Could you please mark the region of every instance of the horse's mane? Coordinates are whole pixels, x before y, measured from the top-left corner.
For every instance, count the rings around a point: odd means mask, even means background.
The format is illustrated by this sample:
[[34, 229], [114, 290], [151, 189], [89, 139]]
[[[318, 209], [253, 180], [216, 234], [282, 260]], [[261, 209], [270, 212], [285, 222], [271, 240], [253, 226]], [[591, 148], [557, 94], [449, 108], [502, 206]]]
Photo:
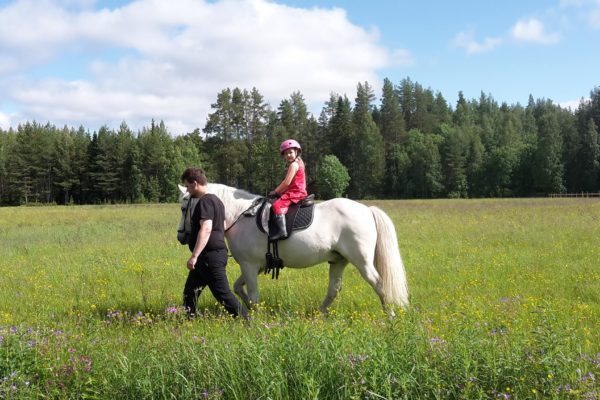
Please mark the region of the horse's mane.
[[251, 193], [245, 190], [232, 187], [223, 184], [215, 183], [210, 183], [210, 192], [211, 192], [221, 198], [226, 196], [230, 196], [234, 199], [253, 200], [260, 196]]

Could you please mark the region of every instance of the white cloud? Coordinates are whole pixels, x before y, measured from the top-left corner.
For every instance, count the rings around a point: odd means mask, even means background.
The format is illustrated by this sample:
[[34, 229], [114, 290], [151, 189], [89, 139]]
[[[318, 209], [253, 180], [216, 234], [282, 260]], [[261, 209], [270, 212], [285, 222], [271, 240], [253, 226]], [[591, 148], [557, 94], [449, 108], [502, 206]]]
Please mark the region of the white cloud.
[[396, 66], [411, 66], [415, 64], [415, 59], [413, 55], [410, 51], [403, 49], [397, 49], [392, 51], [390, 61], [391, 65]]
[[560, 0], [560, 8], [568, 15], [571, 9], [575, 10], [575, 16], [578, 21], [583, 21], [593, 29], [600, 29], [600, 0]]
[[582, 6], [590, 0], [560, 0], [559, 3], [560, 7], [564, 8], [571, 7], [580, 7]]
[[[274, 107], [294, 91], [301, 91], [309, 104], [324, 103], [332, 92], [354, 94], [357, 82], [378, 83], [376, 70], [394, 64], [408, 65], [413, 58], [406, 50], [389, 51], [378, 43], [378, 35], [352, 24], [342, 9], [303, 9], [284, 6], [265, 0], [225, 0], [214, 2], [194, 0], [137, 0], [117, 9], [79, 10], [68, 9], [64, 4], [88, 6], [94, 1], [78, 0], [20, 0], [0, 10], [0, 81], [12, 82], [2, 91], [21, 106], [23, 118], [87, 126], [92, 122], [118, 124], [122, 119], [132, 126], [149, 123], [150, 118], [163, 119], [168, 127], [182, 129], [178, 133], [204, 126], [209, 108], [219, 91], [227, 87], [257, 88]], [[33, 79], [26, 74], [32, 67], [42, 71], [45, 64], [61, 58], [86, 59], [87, 78], [73, 81], [58, 75]], [[24, 29], [25, 22], [37, 29]], [[113, 59], [102, 57], [111, 52]]]
[[519, 20], [513, 27], [511, 31], [513, 38], [519, 41], [539, 43], [540, 44], [552, 44], [557, 43], [560, 39], [560, 35], [557, 33], [552, 33], [546, 32], [544, 25], [541, 21], [535, 18], [532, 18], [528, 20]]
[[588, 98], [582, 98], [578, 100], [570, 100], [557, 103], [561, 106], [561, 107], [566, 109], [566, 108], [570, 109], [574, 111], [578, 109], [581, 103], [587, 103], [591, 100]]
[[591, 27], [595, 29], [600, 29], [600, 2], [598, 2], [595, 7], [591, 11], [589, 15], [589, 22]]
[[6, 130], [11, 127], [10, 120], [10, 116], [0, 111], [0, 129], [4, 129]]
[[455, 47], [464, 48], [468, 55], [477, 54], [491, 51], [496, 47], [502, 43], [502, 39], [497, 37], [488, 37], [483, 40], [483, 42], [477, 42], [474, 38], [474, 32], [461, 32], [454, 38], [452, 43]]

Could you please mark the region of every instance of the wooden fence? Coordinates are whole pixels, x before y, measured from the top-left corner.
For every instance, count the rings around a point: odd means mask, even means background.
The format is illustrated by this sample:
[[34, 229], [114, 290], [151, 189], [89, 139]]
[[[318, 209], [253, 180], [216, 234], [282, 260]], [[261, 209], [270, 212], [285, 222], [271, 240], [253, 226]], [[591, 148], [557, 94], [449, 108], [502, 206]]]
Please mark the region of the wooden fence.
[[600, 193], [595, 193], [582, 192], [578, 193], [552, 193], [547, 196], [555, 198], [570, 197], [568, 198], [577, 197], [585, 198], [592, 197], [600, 197]]

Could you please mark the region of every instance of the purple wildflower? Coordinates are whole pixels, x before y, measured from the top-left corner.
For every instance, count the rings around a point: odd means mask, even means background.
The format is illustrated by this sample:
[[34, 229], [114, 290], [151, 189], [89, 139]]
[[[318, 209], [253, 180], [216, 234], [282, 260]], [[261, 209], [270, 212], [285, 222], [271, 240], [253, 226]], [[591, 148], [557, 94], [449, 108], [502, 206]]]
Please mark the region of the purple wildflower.
[[584, 375], [581, 379], [581, 381], [585, 383], [590, 382], [595, 382], [595, 376], [592, 372], [588, 372], [588, 373]]

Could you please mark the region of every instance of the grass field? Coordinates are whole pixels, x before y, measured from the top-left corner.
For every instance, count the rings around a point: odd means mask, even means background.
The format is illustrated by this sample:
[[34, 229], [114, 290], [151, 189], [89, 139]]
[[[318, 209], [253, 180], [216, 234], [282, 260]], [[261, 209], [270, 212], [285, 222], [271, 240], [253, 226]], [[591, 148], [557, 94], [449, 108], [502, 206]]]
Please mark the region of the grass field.
[[[376, 295], [350, 265], [345, 272], [343, 289], [326, 318], [316, 311], [326, 292], [328, 273], [326, 264], [303, 270], [284, 269], [278, 281], [260, 276], [261, 303], [248, 326], [225, 315], [208, 292], [199, 298], [203, 316], [188, 322], [179, 306], [186, 273], [187, 248], [178, 244], [175, 237], [180, 215], [179, 205], [148, 205], [0, 208], [0, 398], [207, 399], [446, 399], [450, 398], [545, 399], [600, 399], [600, 201], [589, 199], [514, 199], [502, 200], [373, 201], [393, 218], [409, 281], [411, 307], [391, 321], [383, 315]], [[230, 259], [230, 284], [238, 276], [238, 266]]]

